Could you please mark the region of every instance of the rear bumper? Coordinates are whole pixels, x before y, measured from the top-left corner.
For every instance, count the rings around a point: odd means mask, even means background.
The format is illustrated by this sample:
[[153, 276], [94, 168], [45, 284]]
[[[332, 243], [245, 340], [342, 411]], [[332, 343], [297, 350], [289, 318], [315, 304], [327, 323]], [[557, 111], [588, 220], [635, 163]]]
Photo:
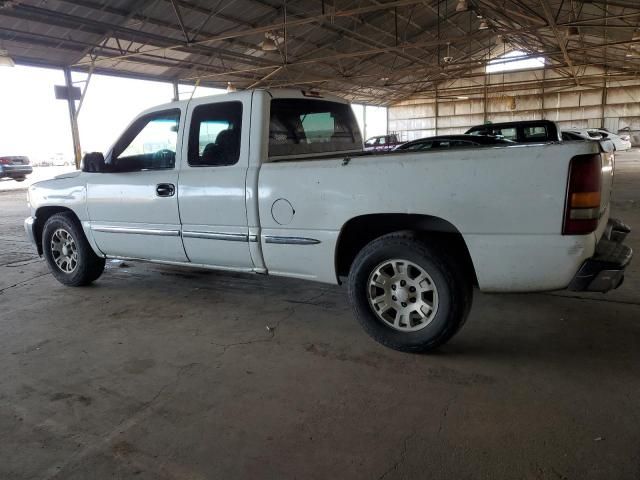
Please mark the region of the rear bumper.
[[27, 175], [32, 173], [34, 171], [30, 165], [0, 165], [0, 177], [11, 177], [13, 178], [18, 177], [23, 177]]
[[619, 287], [623, 282], [625, 269], [630, 262], [633, 254], [632, 249], [622, 243], [631, 229], [618, 219], [610, 219], [602, 237], [596, 246], [594, 256], [584, 261], [584, 262], [568, 287], [569, 291], [578, 291], [605, 292]]

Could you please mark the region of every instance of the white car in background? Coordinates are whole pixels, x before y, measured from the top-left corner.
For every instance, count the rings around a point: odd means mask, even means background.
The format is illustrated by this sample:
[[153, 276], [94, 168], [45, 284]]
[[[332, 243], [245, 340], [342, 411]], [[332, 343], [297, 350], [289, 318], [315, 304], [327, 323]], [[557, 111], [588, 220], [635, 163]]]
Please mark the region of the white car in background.
[[561, 130], [562, 140], [600, 140], [605, 139], [609, 140], [613, 143], [615, 150], [620, 151], [627, 150], [631, 148], [630, 136], [626, 135], [617, 135], [605, 129], [593, 128], [584, 129], [578, 128], [572, 128], [568, 129]]
[[616, 150], [621, 151], [627, 150], [631, 148], [630, 135], [619, 135], [615, 133], [610, 132], [605, 129], [589, 129], [589, 133], [599, 133], [604, 138], [612, 141]]
[[50, 165], [55, 166], [69, 166], [73, 163], [71, 159], [67, 158], [64, 154], [60, 153], [56, 153], [56, 154], [50, 156], [47, 163]]
[[570, 128], [572, 129], [564, 129], [561, 131], [562, 139], [565, 140], [600, 140], [604, 138], [600, 132], [590, 129]]

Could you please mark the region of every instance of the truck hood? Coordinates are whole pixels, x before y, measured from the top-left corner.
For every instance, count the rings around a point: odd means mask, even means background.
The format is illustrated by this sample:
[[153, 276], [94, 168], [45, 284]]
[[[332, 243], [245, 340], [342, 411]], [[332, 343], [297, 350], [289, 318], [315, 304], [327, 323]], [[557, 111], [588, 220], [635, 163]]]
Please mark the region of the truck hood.
[[33, 192], [36, 191], [45, 195], [49, 192], [73, 186], [84, 186], [84, 179], [80, 178], [82, 171], [74, 171], [58, 175], [52, 178], [33, 183], [28, 189]]
[[58, 175], [53, 178], [54, 179], [74, 178], [80, 175], [81, 173], [81, 171], [80, 170], [76, 170], [74, 171]]

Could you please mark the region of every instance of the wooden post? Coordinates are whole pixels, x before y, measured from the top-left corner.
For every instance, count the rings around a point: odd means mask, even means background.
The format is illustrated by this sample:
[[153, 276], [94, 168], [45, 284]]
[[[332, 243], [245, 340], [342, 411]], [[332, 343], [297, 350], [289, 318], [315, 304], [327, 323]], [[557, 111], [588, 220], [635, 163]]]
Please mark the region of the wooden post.
[[[67, 99], [69, 115], [70, 120], [74, 154], [76, 168], [79, 169], [81, 160], [81, 149], [80, 140], [75, 102], [72, 98], [71, 94], [69, 94]], [[68, 91], [70, 92], [73, 86], [71, 76], [71, 72], [69, 67], [63, 68], [65, 83]]]

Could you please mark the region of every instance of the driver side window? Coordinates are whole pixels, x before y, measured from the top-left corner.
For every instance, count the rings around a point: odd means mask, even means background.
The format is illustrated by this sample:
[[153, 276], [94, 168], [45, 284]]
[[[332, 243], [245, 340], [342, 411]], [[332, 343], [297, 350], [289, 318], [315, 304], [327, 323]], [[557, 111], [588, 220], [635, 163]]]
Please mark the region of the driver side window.
[[166, 169], [173, 169], [175, 165], [180, 114], [180, 110], [171, 110], [163, 112], [155, 113], [141, 118], [135, 122], [123, 136], [114, 150], [114, 169], [119, 172], [130, 171]]

